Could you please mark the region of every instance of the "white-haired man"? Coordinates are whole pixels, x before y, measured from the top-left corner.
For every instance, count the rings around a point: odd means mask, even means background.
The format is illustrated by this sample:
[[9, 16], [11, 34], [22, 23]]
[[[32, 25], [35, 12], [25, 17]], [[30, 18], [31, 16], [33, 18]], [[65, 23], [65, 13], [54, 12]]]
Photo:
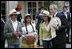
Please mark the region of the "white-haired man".
[[54, 25], [53, 26], [56, 30], [56, 37], [52, 40], [53, 48], [65, 48], [66, 44], [66, 35], [65, 30], [67, 26], [67, 22], [65, 16], [58, 12], [58, 8], [57, 5], [53, 4], [51, 5], [49, 6], [51, 7], [49, 7], [51, 15], [53, 15], [53, 17], [59, 17], [61, 21], [61, 26], [57, 27]]

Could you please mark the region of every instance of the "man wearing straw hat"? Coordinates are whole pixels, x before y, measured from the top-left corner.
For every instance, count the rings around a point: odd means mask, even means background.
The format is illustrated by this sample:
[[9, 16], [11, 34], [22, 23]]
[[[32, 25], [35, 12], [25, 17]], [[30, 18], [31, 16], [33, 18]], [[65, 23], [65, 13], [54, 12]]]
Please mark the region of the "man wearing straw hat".
[[12, 10], [11, 10], [9, 14], [10, 18], [6, 23], [4, 29], [4, 34], [8, 42], [8, 48], [19, 48], [20, 41], [19, 40], [22, 32], [21, 27], [20, 21], [19, 23], [17, 20], [17, 16], [19, 13], [14, 9]]

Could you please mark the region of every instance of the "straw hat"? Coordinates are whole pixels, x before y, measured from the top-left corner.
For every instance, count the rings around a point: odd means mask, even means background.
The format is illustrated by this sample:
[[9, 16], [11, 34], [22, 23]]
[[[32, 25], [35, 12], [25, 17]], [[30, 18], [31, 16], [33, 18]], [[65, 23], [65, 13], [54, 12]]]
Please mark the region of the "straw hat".
[[18, 12], [14, 9], [13, 9], [9, 12], [9, 16], [13, 14], [17, 14], [16, 15], [20, 14], [20, 12]]
[[32, 16], [29, 14], [25, 14], [25, 18], [27, 16]]
[[42, 15], [42, 16], [46, 16], [51, 17], [49, 11], [45, 10], [43, 10]]
[[25, 17], [24, 18], [29, 16], [30, 17], [31, 17], [32, 19], [31, 14], [25, 14]]

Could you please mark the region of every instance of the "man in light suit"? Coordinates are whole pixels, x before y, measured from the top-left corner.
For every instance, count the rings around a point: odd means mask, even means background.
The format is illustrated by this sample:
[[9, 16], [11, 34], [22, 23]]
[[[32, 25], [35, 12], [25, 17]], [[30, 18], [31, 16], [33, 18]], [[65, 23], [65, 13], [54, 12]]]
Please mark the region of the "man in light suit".
[[65, 17], [65, 16], [58, 12], [58, 10], [57, 5], [54, 4], [50, 5], [50, 9], [49, 7], [51, 15], [53, 15], [53, 17], [59, 17], [61, 21], [61, 26], [57, 27], [54, 25], [53, 26], [56, 30], [56, 37], [52, 40], [53, 48], [65, 48], [66, 46], [66, 34], [65, 30], [67, 26], [67, 21]]
[[13, 10], [11, 10], [9, 14], [10, 18], [6, 23], [5, 26], [4, 30], [4, 34], [7, 40], [8, 44], [8, 48], [19, 48], [20, 42], [20, 37], [22, 33], [21, 25], [20, 22], [17, 21], [17, 17], [18, 13], [14, 8]]

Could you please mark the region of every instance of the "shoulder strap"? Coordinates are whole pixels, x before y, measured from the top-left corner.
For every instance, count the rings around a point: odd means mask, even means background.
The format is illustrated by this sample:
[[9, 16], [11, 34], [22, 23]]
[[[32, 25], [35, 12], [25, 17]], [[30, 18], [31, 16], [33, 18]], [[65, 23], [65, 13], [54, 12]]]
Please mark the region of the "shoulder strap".
[[[32, 27], [33, 31], [34, 32], [35, 32], [34, 29], [33, 25], [30, 23]], [[25, 34], [28, 34], [27, 26], [25, 24], [27, 33]]]
[[33, 31], [34, 32], [35, 32], [34, 29], [33, 25], [31, 24]]
[[26, 24], [25, 25], [27, 33], [25, 34], [28, 34], [28, 32]]

